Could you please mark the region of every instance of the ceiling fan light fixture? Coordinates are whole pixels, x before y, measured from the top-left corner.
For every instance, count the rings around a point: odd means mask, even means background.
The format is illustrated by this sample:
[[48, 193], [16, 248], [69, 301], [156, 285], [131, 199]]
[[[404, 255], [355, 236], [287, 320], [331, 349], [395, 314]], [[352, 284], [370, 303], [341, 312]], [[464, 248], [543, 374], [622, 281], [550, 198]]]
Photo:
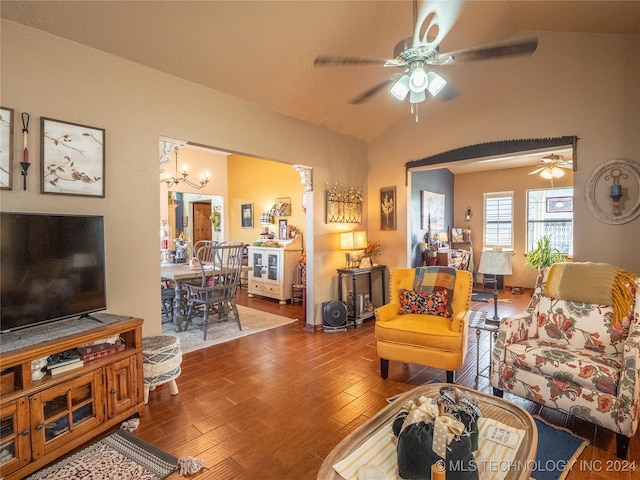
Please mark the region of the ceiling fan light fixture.
[[427, 89], [428, 85], [428, 77], [426, 71], [421, 67], [416, 67], [411, 71], [409, 86], [412, 92], [418, 93], [423, 92]]
[[556, 166], [551, 166], [547, 168], [540, 172], [541, 177], [549, 180], [555, 178], [559, 178], [563, 176], [565, 174], [563, 170]]
[[428, 84], [427, 89], [430, 94], [435, 97], [439, 93], [443, 90], [447, 83], [445, 79], [435, 72], [430, 70], [427, 74], [428, 80]]
[[399, 101], [403, 101], [406, 97], [410, 90], [409, 83], [409, 75], [404, 74], [390, 87], [389, 91], [391, 95]]

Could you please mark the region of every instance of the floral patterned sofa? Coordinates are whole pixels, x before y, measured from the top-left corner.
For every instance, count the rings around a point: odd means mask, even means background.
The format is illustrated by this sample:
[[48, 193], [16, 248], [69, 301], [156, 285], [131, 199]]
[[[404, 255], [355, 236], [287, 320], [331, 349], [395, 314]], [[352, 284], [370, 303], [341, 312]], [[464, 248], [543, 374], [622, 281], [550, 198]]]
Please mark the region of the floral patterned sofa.
[[617, 457], [626, 458], [629, 440], [637, 430], [640, 413], [640, 277], [608, 265], [584, 263], [589, 273], [593, 265], [611, 268], [625, 276], [616, 278], [618, 291], [625, 295], [627, 302], [621, 302], [619, 292], [612, 304], [588, 303], [587, 298], [577, 302], [576, 297], [588, 295], [589, 287], [582, 288], [582, 275], [573, 278], [575, 292], [570, 300], [554, 297], [549, 275], [558, 264], [539, 271], [534, 292], [526, 312], [502, 318], [492, 356], [491, 382], [495, 395], [501, 396], [505, 391], [567, 413], [617, 432]]

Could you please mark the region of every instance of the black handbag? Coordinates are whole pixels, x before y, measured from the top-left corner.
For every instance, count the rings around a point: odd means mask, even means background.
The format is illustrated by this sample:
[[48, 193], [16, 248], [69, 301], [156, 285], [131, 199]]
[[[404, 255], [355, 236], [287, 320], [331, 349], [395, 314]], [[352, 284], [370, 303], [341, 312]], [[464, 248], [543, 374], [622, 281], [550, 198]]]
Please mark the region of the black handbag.
[[[436, 399], [422, 398], [405, 405], [393, 423], [393, 433], [398, 438], [397, 447], [398, 474], [404, 479], [417, 480], [431, 480], [431, 465], [443, 460], [446, 480], [478, 480], [479, 474], [473, 453], [478, 447], [478, 433], [477, 420], [482, 414], [476, 403], [453, 387], [443, 387]], [[443, 429], [448, 430], [445, 442], [442, 436]]]

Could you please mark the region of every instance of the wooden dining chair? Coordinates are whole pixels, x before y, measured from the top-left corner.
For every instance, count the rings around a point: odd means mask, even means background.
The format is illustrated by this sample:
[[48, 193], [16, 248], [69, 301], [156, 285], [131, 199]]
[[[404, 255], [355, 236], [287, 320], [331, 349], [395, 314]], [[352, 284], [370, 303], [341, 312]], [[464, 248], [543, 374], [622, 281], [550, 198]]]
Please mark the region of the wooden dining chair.
[[204, 331], [202, 338], [206, 341], [210, 315], [217, 315], [219, 321], [234, 320], [240, 330], [242, 330], [238, 311], [235, 300], [241, 272], [244, 243], [238, 242], [227, 242], [201, 246], [196, 253], [197, 262], [201, 272], [201, 284], [186, 284], [186, 301], [188, 308], [185, 323], [185, 329], [191, 325]]

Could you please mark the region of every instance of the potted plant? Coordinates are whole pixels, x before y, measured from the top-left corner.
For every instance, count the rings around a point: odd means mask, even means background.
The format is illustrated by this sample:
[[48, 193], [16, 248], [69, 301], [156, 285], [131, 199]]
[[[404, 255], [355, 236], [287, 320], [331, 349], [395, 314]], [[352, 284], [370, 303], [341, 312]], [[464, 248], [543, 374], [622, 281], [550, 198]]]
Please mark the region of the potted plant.
[[542, 236], [537, 242], [534, 248], [526, 254], [525, 264], [531, 265], [534, 268], [538, 269], [551, 266], [553, 263], [565, 261], [565, 256], [561, 251], [552, 245], [549, 236]]

